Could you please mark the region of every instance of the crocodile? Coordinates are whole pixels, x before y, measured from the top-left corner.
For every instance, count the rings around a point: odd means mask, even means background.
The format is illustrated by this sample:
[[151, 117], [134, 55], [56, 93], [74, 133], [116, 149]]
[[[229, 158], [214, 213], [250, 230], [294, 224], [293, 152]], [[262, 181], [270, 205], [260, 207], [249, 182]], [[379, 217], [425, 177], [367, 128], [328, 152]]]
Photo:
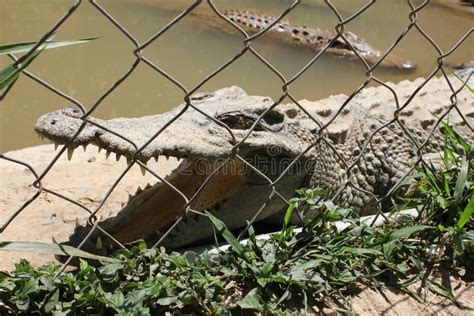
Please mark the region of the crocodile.
[[[326, 52], [346, 59], [355, 60], [359, 60], [354, 50], [370, 65], [376, 64], [383, 55], [381, 51], [375, 48], [354, 33], [349, 31], [342, 32], [347, 42], [335, 31], [318, 29], [314, 27], [293, 25], [288, 21], [283, 19], [279, 21], [271, 27], [270, 26], [277, 18], [268, 14], [254, 10], [234, 8], [225, 8], [219, 11], [223, 16], [237, 25], [249, 35], [254, 35], [269, 27], [265, 34], [266, 37], [280, 42], [303, 48], [306, 48], [318, 52], [327, 46]], [[206, 7], [201, 6], [189, 13], [189, 19], [193, 20], [201, 25], [229, 33], [238, 33], [237, 29], [233, 26]], [[402, 58], [390, 53], [380, 62], [379, 66], [408, 71], [416, 69], [416, 63]], [[166, 8], [163, 3], [159, 6]], [[171, 11], [176, 8], [167, 8]]]
[[[163, 239], [163, 245], [174, 248], [185, 246], [213, 236], [213, 230], [208, 219], [202, 212], [208, 210], [223, 221], [231, 229], [243, 228], [251, 218], [257, 221], [281, 214], [286, 206], [285, 199], [291, 198], [299, 187], [322, 187], [334, 202], [353, 209], [364, 215], [376, 213], [378, 205], [374, 200], [385, 196], [410, 168], [408, 164], [415, 161], [420, 155], [440, 152], [444, 142], [443, 128], [434, 128], [437, 120], [451, 105], [450, 97], [452, 93], [445, 78], [433, 77], [398, 114], [398, 121], [392, 122], [397, 106], [392, 92], [384, 86], [364, 88], [342, 108], [348, 97], [341, 94], [317, 101], [300, 100], [297, 104], [276, 103], [269, 97], [251, 96], [238, 87], [225, 88], [212, 92], [196, 93], [185, 103], [166, 113], [136, 118], [118, 118], [106, 120], [91, 117], [77, 137], [73, 138], [83, 122], [81, 110], [68, 108], [45, 114], [38, 119], [35, 131], [56, 144], [68, 144], [68, 154], [80, 146], [94, 144], [109, 154], [123, 155], [133, 164], [132, 158], [144, 163], [160, 156], [171, 156], [183, 159], [178, 168], [164, 179], [170, 184], [159, 182], [134, 195], [117, 215], [103, 220], [99, 225], [120, 242], [125, 243], [144, 238], [156, 239], [181, 217], [185, 216]], [[464, 87], [457, 95], [457, 106], [444, 118], [470, 141], [474, 140], [474, 96]], [[423, 82], [422, 78], [388, 85], [398, 93], [400, 107]], [[79, 226], [69, 240], [75, 245], [82, 239], [91, 227]], [[133, 145], [117, 135], [122, 135], [133, 142], [139, 148], [161, 128], [168, 126], [139, 153]], [[454, 76], [449, 76], [451, 83], [456, 90], [462, 84]], [[419, 153], [415, 144], [422, 144], [427, 140], [425, 145]], [[108, 238], [101, 237], [101, 244], [112, 243]], [[93, 235], [89, 247], [95, 245], [97, 235]], [[434, 133], [428, 138], [431, 128]], [[298, 157], [295, 164], [289, 163]], [[186, 201], [194, 196], [187, 206]], [[204, 190], [197, 191], [204, 184]]]

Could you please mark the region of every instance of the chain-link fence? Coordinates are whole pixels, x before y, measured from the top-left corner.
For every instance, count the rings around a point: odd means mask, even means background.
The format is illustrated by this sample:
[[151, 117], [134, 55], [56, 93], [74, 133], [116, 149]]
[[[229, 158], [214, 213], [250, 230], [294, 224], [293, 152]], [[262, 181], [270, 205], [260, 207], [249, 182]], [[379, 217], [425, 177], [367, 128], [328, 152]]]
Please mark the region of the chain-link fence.
[[[384, 53], [372, 52], [360, 46], [357, 37], [346, 30], [347, 24], [360, 17], [376, 0], [369, 1], [345, 20], [334, 3], [328, 0], [323, 1], [339, 20], [333, 31], [324, 33], [324, 40], [307, 27], [293, 28], [284, 21], [285, 17], [299, 6], [301, 1], [294, 1], [277, 17], [264, 16], [260, 22], [248, 12], [224, 9], [213, 1], [195, 1], [144, 42], [138, 41], [99, 1], [89, 0], [90, 4], [132, 43], [135, 58], [126, 72], [89, 107], [29, 71], [23, 71], [24, 75], [61, 97], [76, 108], [72, 116], [80, 121], [68, 138], [45, 169], [37, 172], [27, 161], [21, 161], [2, 155], [1, 159], [27, 167], [36, 179], [33, 183], [36, 192], [2, 224], [0, 232], [15, 224], [15, 218], [27, 208], [33, 207], [40, 194], [48, 193], [80, 207], [89, 214], [89, 227], [76, 247], [82, 248], [88, 240], [99, 236], [120, 247], [128, 240], [121, 235], [112, 233], [102, 226], [96, 216], [119, 183], [135, 164], [153, 175], [168, 192], [164, 198], [181, 200], [171, 214], [156, 215], [167, 219], [160, 229], [160, 237], [153, 243], [153, 247], [159, 246], [187, 217], [194, 216], [198, 224], [208, 217], [202, 210], [216, 206], [202, 198], [203, 192], [216, 191], [215, 204], [224, 203], [235, 191], [219, 192], [219, 182], [212, 179], [225, 176], [225, 171], [239, 175], [252, 173], [253, 181], [258, 181], [269, 190], [247, 219], [237, 215], [244, 224], [239, 237], [244, 237], [247, 228], [268, 213], [269, 206], [275, 208], [271, 201], [277, 200], [285, 206], [291, 196], [279, 191], [279, 185], [302, 161], [313, 161], [312, 167], [303, 167], [305, 174], [314, 180], [299, 184], [324, 186], [334, 177], [340, 180], [336, 187], [327, 185], [332, 200], [361, 209], [370, 204], [375, 206], [373, 212], [382, 216], [404, 179], [414, 170], [413, 166], [405, 168], [380, 165], [379, 170], [399, 168], [404, 174], [387, 175], [390, 179], [382, 180], [383, 176], [364, 188], [358, 178], [362, 174], [368, 179], [372, 174], [363, 168], [365, 161], [372, 160], [380, 141], [380, 135], [392, 135], [413, 148], [413, 157], [405, 157], [417, 164], [423, 163], [423, 154], [433, 148], [441, 122], [454, 112], [460, 117], [458, 124], [469, 134], [472, 130], [472, 94], [462, 100], [467, 106], [459, 107], [458, 93], [465, 93], [471, 75], [464, 77], [464, 84], [449, 74], [444, 62], [473, 32], [472, 28], [450, 49], [444, 53], [417, 22], [417, 16], [431, 1], [426, 1], [416, 6], [409, 0], [405, 3], [410, 7], [407, 26]], [[203, 6], [208, 6], [208, 11], [216, 22], [241, 35], [242, 50], [190, 89], [145, 55], [147, 48], [183, 19]], [[90, 209], [78, 201], [44, 186], [42, 181], [59, 159], [78, 144], [78, 140], [91, 126], [112, 138], [124, 148], [128, 148], [129, 153], [116, 149], [117, 154], [128, 155], [128, 165], [115, 181], [95, 209]], [[152, 131], [148, 131], [149, 138], [139, 144], [122, 129], [114, 130], [113, 126], [91, 117], [109, 96], [131, 76], [140, 64], [147, 65], [182, 91], [184, 104], [172, 116], [162, 117], [163, 121]], [[179, 125], [179, 120], [186, 117], [186, 113], [201, 117], [202, 127], [211, 125], [226, 133], [227, 153], [215, 159], [218, 154], [202, 152], [207, 167], [196, 186], [185, 192], [169, 177], [164, 177], [146, 165], [146, 161], [161, 150], [155, 150], [153, 155], [147, 153], [167, 131]], [[260, 108], [254, 113], [246, 113], [248, 99], [240, 109], [237, 101], [231, 111], [210, 113], [206, 104], [206, 95], [196, 94], [197, 90], [245, 55], [253, 55], [275, 75], [281, 83], [281, 96], [273, 102], [267, 98], [258, 100]], [[313, 110], [295, 97], [289, 88], [311, 67], [318, 67], [322, 54], [334, 53], [351, 58], [365, 67], [365, 81], [334, 107], [332, 113], [315, 115]], [[375, 76], [374, 69], [386, 63], [411, 68], [410, 64], [393, 58], [391, 52], [409, 32], [417, 32], [438, 52], [437, 65], [424, 80], [416, 82], [416, 88], [406, 95], [398, 96], [393, 86]], [[392, 100], [393, 113], [384, 113], [386, 120], [357, 135], [357, 140], [336, 134], [340, 127], [336, 121], [356, 108], [349, 104], [364, 92], [370, 83], [377, 83]], [[265, 33], [282, 39], [281, 33], [293, 33], [291, 39], [299, 46], [303, 45], [304, 37], [316, 47], [313, 58], [291, 78], [286, 77], [251, 45]], [[291, 159], [271, 172], [271, 176], [242, 152], [247, 152], [248, 141], [257, 133], [278, 133], [284, 128], [288, 134], [290, 129], [281, 127], [290, 121], [277, 115], [285, 111], [287, 116], [296, 117], [314, 127], [309, 135], [302, 135], [309, 130], [298, 131], [296, 122], [292, 137], [305, 139], [298, 144], [290, 142], [285, 145], [265, 143], [274, 139], [270, 136], [260, 138], [260, 144], [256, 143], [250, 146], [263, 146], [267, 155], [280, 157], [283, 149]], [[445, 86], [444, 98], [447, 102], [441, 111], [430, 117], [424, 133], [418, 134], [406, 117], [410, 115], [405, 110], [430, 82], [438, 80], [440, 74]], [[69, 9], [39, 41], [31, 51], [20, 58], [10, 55], [17, 67], [65, 24], [84, 1], [76, 1]], [[210, 129], [206, 127], [202, 139], [186, 130], [182, 130], [192, 147], [205, 138]], [[196, 164], [193, 155], [175, 153], [178, 158], [188, 158], [181, 172], [189, 171], [189, 165]], [[338, 174], [325, 173], [326, 180], [316, 173], [331, 169], [331, 164], [340, 167]], [[128, 231], [139, 214], [131, 212], [132, 219], [124, 222], [122, 231]], [[375, 119], [367, 116], [367, 122], [360, 124], [369, 126]], [[156, 205], [153, 214], [160, 214], [160, 205]], [[390, 157], [379, 157], [381, 161], [388, 161]], [[320, 162], [322, 156], [333, 158]], [[284, 104], [284, 100], [290, 100], [292, 105]], [[360, 200], [354, 204], [347, 199]], [[238, 186], [243, 184], [237, 180], [234, 184]], [[160, 153], [169, 155], [163, 148]], [[395, 142], [392, 146], [403, 146]], [[238, 167], [239, 171], [228, 166]]]

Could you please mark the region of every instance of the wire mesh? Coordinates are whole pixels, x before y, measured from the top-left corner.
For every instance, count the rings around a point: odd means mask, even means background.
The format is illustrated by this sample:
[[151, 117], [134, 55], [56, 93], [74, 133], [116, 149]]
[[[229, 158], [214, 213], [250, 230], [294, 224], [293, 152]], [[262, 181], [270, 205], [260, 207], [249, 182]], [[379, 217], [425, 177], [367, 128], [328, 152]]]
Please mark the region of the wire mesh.
[[[416, 167], [410, 168], [382, 197], [359, 187], [354, 179], [357, 175], [355, 168], [364, 157], [375, 136], [394, 126], [398, 126], [416, 149], [416, 164], [424, 163], [423, 156], [424, 150], [443, 119], [452, 111], [457, 111], [465, 121], [465, 125], [472, 131], [472, 127], [457, 106], [457, 94], [463, 89], [464, 85], [455, 90], [445, 69], [444, 60], [472, 35], [473, 29], [468, 30], [449, 51], [443, 52], [437, 44], [417, 22], [417, 16], [431, 1], [425, 1], [416, 7], [410, 0], [405, 1], [410, 9], [407, 26], [387, 50], [380, 55], [377, 61], [369, 63], [353, 45], [345, 31], [347, 24], [356, 19], [362, 19], [362, 14], [374, 4], [375, 0], [369, 1], [345, 20], [335, 4], [328, 0], [323, 1], [339, 21], [334, 27], [335, 34], [292, 78], [287, 78], [269, 61], [252, 46], [257, 39], [279, 25], [287, 15], [300, 5], [301, 1], [294, 1], [278, 16], [258, 32], [251, 34], [214, 1], [194, 1], [167, 24], [143, 42], [134, 37], [99, 1], [92, 0], [88, 2], [123, 35], [133, 46], [132, 51], [135, 58], [127, 70], [89, 107], [27, 70], [22, 72], [40, 85], [56, 94], [80, 111], [82, 123], [73, 136], [57, 153], [44, 170], [38, 172], [26, 161], [21, 161], [1, 155], [4, 160], [27, 167], [35, 178], [33, 185], [37, 191], [3, 223], [0, 229], [0, 233], [15, 222], [15, 217], [32, 205], [41, 194], [50, 193], [68, 202], [80, 207], [89, 214], [88, 223], [93, 227], [78, 245], [80, 249], [91, 236], [99, 231], [112, 240], [118, 247], [126, 248], [123, 244], [101, 227], [97, 215], [119, 183], [135, 164], [166, 185], [184, 201], [184, 211], [152, 246], [157, 248], [162, 242], [176, 227], [188, 213], [193, 213], [197, 216], [207, 217], [204, 213], [193, 209], [191, 205], [214, 177], [228, 164], [236, 160], [253, 172], [267, 185], [270, 191], [263, 204], [258, 207], [238, 237], [243, 238], [246, 231], [259, 217], [271, 199], [280, 199], [285, 205], [289, 203], [288, 198], [279, 192], [277, 185], [281, 180], [302, 157], [315, 148], [323, 144], [345, 164], [347, 177], [338, 190], [331, 195], [331, 200], [337, 200], [348, 187], [366, 193], [376, 202], [378, 215], [383, 216], [383, 203], [391, 198], [404, 180]], [[194, 110], [207, 117], [211, 123], [226, 129], [233, 144], [230, 156], [219, 163], [191, 196], [185, 194], [141, 160], [140, 155], [148, 146], [190, 109]], [[147, 48], [200, 6], [209, 6], [212, 12], [220, 21], [242, 35], [242, 49], [199, 82], [189, 88], [146, 56]], [[135, 149], [125, 169], [110, 186], [103, 198], [94, 209], [90, 209], [78, 201], [44, 186], [41, 182], [61, 157], [65, 155], [72, 143], [87, 125], [93, 125], [118, 137], [129, 144]], [[181, 90], [184, 104], [180, 111], [161, 127], [143, 144], [136, 144], [126, 136], [95, 121], [90, 119], [92, 115], [111, 94], [131, 76], [140, 64], [146, 65]], [[281, 95], [253, 120], [247, 134], [238, 140], [231, 128], [213, 116], [196, 106], [193, 96], [202, 86], [245, 55], [254, 55], [281, 83]], [[239, 150], [244, 142], [264, 123], [264, 117], [282, 103], [287, 98], [320, 128], [313, 135], [312, 142], [291, 161], [278, 177], [271, 179], [239, 154]], [[310, 114], [290, 91], [291, 85], [300, 78], [311, 67], [317, 65], [321, 58], [336, 42], [341, 40], [350, 48], [358, 62], [365, 68], [365, 79], [346, 99], [338, 108], [335, 115], [324, 124]], [[344, 160], [344, 155], [325, 136], [328, 129], [360, 92], [367, 88], [370, 83], [376, 83], [383, 87], [393, 95], [396, 105], [396, 109], [390, 119], [367, 136], [355, 158], [350, 161]], [[409, 32], [418, 32], [438, 52], [437, 65], [432, 71], [407, 98], [403, 104], [399, 102], [400, 98], [390, 85], [375, 76], [374, 71], [382, 63]], [[400, 117], [400, 113], [404, 110], [427, 83], [440, 73], [450, 87], [452, 93], [449, 97], [452, 104], [443, 113], [439, 113], [436, 122], [422, 142], [413, 136]], [[68, 10], [38, 42], [31, 51], [19, 58], [10, 54], [16, 65], [20, 64], [67, 22], [84, 2], [79, 0], [74, 2]], [[71, 257], [65, 262], [64, 268], [70, 263]]]

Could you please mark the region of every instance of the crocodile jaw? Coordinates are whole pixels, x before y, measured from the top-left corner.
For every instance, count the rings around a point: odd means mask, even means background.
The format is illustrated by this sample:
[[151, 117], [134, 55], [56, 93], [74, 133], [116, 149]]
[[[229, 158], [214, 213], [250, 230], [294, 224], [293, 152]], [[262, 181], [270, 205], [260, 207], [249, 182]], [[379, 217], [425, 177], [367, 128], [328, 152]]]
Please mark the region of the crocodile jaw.
[[[239, 146], [239, 153], [242, 153], [241, 149], [270, 144], [282, 147], [283, 150], [298, 154], [298, 150], [293, 143], [299, 143], [297, 138], [290, 139], [285, 133], [261, 132], [255, 131], [250, 137], [246, 138], [249, 126], [241, 129], [229, 129], [217, 119], [221, 115], [237, 109], [258, 115], [272, 106], [273, 102], [270, 98], [258, 96], [249, 96], [241, 88], [231, 87], [218, 90], [214, 92], [197, 94], [191, 97], [189, 105], [183, 104], [166, 113], [136, 118], [119, 118], [107, 120], [103, 120], [87, 116], [87, 124], [81, 117], [81, 112], [76, 109], [65, 109], [45, 114], [38, 119], [35, 129], [40, 135], [58, 144], [67, 144], [71, 150], [83, 145], [92, 144], [128, 158], [137, 158], [144, 163], [153, 157], [164, 155], [192, 159], [207, 158], [212, 159], [232, 157], [236, 153], [233, 146], [246, 137], [245, 146]], [[147, 145], [139, 153], [135, 154], [143, 145]], [[104, 127], [114, 133], [110, 132], [100, 127]], [[78, 133], [80, 126], [82, 130]]]
[[[127, 243], [149, 236], [158, 231], [162, 232], [179, 218], [189, 212], [201, 212], [215, 207], [237, 192], [245, 183], [247, 176], [243, 165], [237, 160], [232, 160], [225, 164], [221, 161], [197, 160], [186, 160], [165, 179], [170, 185], [160, 182], [132, 197], [126, 206], [114, 217], [102, 222], [101, 226], [120, 242]], [[195, 198], [193, 198], [187, 209], [186, 204], [196, 193], [210, 176], [213, 172], [214, 174]]]
[[[73, 150], [78, 147], [92, 144], [102, 149], [124, 156], [129, 159], [134, 157], [145, 163], [153, 157], [157, 158], [162, 155], [180, 158], [199, 158], [203, 157], [218, 158], [229, 157], [232, 153], [232, 139], [227, 131], [213, 122], [199, 117], [195, 120], [188, 120], [191, 115], [201, 115], [192, 109], [174, 122], [171, 121], [184, 106], [180, 106], [173, 111], [158, 115], [135, 118], [105, 120], [89, 117], [86, 122], [81, 118], [81, 113], [78, 109], [67, 108], [45, 114], [39, 118], [35, 126], [35, 130], [40, 136], [48, 139], [54, 143], [60, 145], [68, 144], [68, 149]], [[166, 125], [166, 128], [143, 149], [139, 153], [135, 154], [140, 147], [149, 142], [156, 132]], [[99, 126], [103, 127], [114, 132], [113, 134]]]

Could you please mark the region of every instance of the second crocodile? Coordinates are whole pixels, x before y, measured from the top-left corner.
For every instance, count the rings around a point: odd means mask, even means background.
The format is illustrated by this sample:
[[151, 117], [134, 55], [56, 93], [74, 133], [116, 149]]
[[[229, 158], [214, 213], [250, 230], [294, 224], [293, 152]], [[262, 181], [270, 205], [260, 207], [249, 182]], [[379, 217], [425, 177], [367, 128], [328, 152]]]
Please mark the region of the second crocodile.
[[[270, 27], [265, 33], [266, 37], [273, 39], [279, 42], [319, 52], [325, 48], [327, 53], [351, 60], [358, 60], [356, 53], [360, 56], [370, 65], [376, 64], [383, 55], [383, 53], [352, 32], [348, 31], [343, 32], [346, 41], [333, 30], [323, 30], [315, 27], [303, 26], [297, 26], [284, 19], [279, 21], [270, 28], [277, 17], [255, 10], [236, 8], [222, 8], [219, 12], [226, 18], [250, 35], [254, 35], [269, 27]], [[238, 33], [238, 29], [223, 18], [219, 16], [206, 5], [200, 5], [187, 15], [186, 19], [202, 26], [229, 33]], [[391, 53], [380, 62], [379, 66], [406, 71], [410, 71], [416, 69], [416, 63], [399, 57]], [[153, 2], [149, 5], [157, 6], [161, 9], [168, 10], [174, 12], [182, 12], [183, 8], [178, 2], [170, 4], [157, 2]]]

